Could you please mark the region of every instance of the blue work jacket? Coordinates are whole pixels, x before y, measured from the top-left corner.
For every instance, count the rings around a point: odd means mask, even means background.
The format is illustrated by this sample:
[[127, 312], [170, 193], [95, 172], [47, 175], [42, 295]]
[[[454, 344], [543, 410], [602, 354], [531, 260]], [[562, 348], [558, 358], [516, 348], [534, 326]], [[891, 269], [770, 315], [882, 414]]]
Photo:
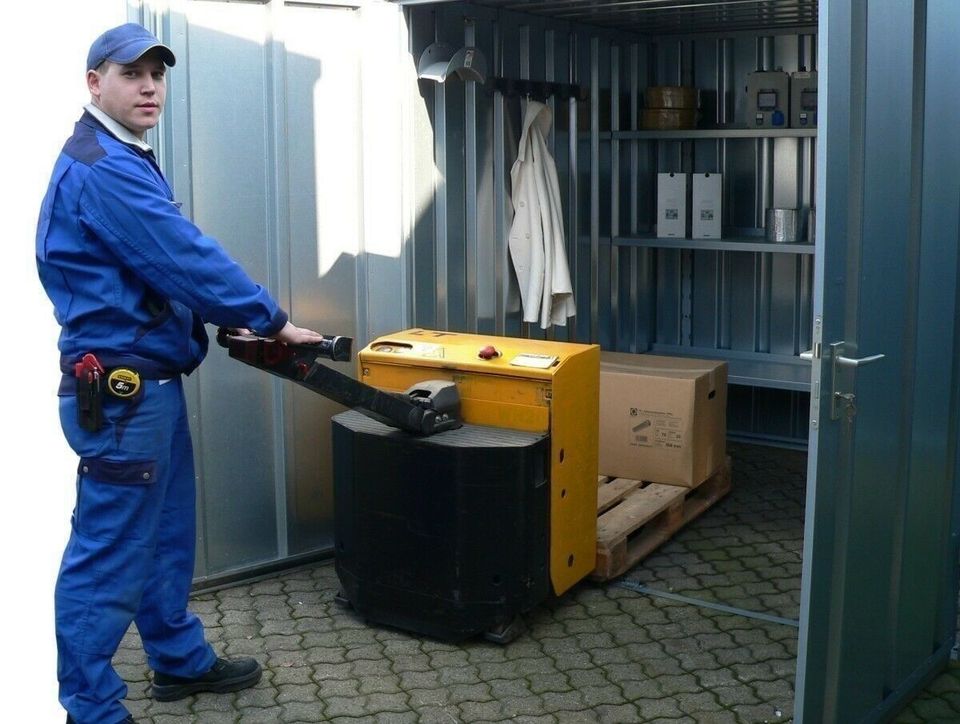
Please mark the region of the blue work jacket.
[[58, 158], [40, 213], [35, 243], [40, 280], [53, 303], [55, 315], [61, 327], [59, 346], [64, 372], [85, 353], [95, 353], [105, 366], [130, 365], [149, 377], [165, 377], [192, 371], [204, 358], [208, 344], [204, 321], [220, 326], [249, 328], [266, 337], [283, 328], [288, 317], [268, 292], [250, 278], [219, 244], [184, 216], [152, 153], [117, 139], [90, 112], [84, 112]]

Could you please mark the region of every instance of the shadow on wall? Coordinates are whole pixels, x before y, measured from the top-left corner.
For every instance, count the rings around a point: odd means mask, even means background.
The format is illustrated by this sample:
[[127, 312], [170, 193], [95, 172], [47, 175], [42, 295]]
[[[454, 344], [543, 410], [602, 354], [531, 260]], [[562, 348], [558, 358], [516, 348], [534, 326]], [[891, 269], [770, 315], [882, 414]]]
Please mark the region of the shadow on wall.
[[[186, 15], [170, 14], [168, 35], [180, 61], [170, 74], [163, 161], [185, 211], [204, 231], [218, 239], [252, 277], [268, 287], [298, 324], [326, 333], [353, 336], [361, 347], [369, 327], [367, 305], [376, 304], [378, 323], [402, 327], [399, 200], [380, 190], [395, 185], [400, 172], [366, 154], [388, 144], [400, 149], [391, 136], [362, 145], [365, 108], [361, 85], [364, 19], [359, 11], [333, 7], [283, 6], [280, 12], [261, 4], [193, 3]], [[206, 362], [188, 384], [199, 480], [197, 578], [207, 579], [301, 555], [316, 554], [332, 546], [332, 514], [330, 417], [343, 409], [319, 395], [230, 361], [215, 344]], [[353, 363], [337, 363], [337, 369], [353, 375]], [[375, 254], [364, 252], [373, 233]], [[386, 228], [397, 241], [382, 239]]]

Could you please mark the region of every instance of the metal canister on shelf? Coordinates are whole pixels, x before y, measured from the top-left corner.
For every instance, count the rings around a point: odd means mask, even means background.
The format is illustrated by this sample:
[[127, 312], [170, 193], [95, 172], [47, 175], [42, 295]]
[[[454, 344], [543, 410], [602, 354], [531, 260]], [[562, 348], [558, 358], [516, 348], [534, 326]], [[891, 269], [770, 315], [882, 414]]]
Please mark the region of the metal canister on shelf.
[[767, 241], [779, 243], [791, 243], [799, 240], [799, 214], [797, 208], [767, 208], [765, 216], [765, 237]]
[[645, 89], [645, 107], [652, 109], [695, 109], [699, 107], [698, 91], [697, 87], [683, 86], [652, 86]]
[[691, 129], [696, 127], [699, 102], [698, 88], [686, 86], [652, 86], [645, 89], [644, 97], [645, 105], [641, 113], [641, 128], [649, 130], [670, 130]]
[[696, 127], [697, 109], [667, 108], [643, 108], [641, 114], [641, 127], [646, 130], [672, 130], [691, 129]]

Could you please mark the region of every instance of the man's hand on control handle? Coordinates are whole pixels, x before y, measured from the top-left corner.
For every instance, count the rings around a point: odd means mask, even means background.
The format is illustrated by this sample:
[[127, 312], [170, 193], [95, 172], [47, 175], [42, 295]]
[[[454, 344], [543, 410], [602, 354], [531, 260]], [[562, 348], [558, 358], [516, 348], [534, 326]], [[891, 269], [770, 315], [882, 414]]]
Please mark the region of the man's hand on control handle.
[[321, 334], [309, 329], [297, 327], [288, 321], [283, 328], [271, 338], [281, 342], [291, 344], [313, 344], [321, 342], [324, 338]]

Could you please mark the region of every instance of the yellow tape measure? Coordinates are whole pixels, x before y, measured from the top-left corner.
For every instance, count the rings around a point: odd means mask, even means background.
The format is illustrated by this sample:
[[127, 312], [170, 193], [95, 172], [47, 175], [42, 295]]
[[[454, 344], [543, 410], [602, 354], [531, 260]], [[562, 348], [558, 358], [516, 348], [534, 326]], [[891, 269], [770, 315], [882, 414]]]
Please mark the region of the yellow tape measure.
[[136, 395], [139, 391], [141, 387], [141, 380], [139, 374], [134, 370], [127, 368], [116, 368], [110, 372], [107, 378], [107, 388], [112, 395], [121, 398], [130, 398]]

